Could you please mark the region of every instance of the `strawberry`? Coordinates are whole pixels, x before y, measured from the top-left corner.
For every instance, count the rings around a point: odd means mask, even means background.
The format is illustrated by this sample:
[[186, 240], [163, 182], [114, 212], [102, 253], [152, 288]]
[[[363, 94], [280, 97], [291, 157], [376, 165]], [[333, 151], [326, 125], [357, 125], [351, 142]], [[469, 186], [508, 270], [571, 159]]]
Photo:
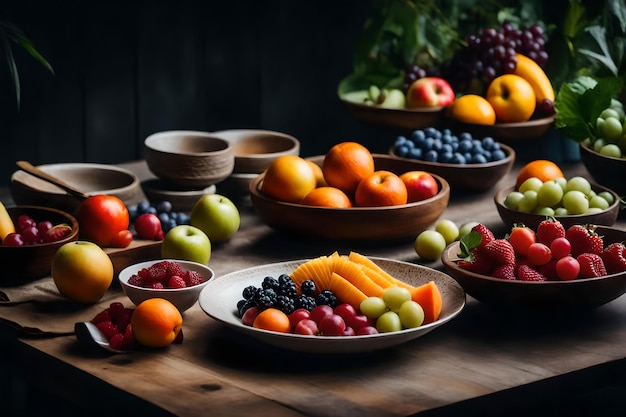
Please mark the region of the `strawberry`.
[[537, 267], [537, 271], [547, 278], [546, 279], [550, 281], [557, 280], [558, 278], [556, 271], [556, 267], [557, 259], [553, 259], [542, 265]]
[[486, 275], [490, 275], [495, 266], [493, 262], [490, 258], [480, 251], [475, 249], [470, 252], [469, 256], [465, 258], [458, 261], [457, 264], [460, 267], [466, 270], [479, 274]]
[[607, 274], [604, 263], [602, 259], [599, 255], [592, 253], [584, 253], [576, 257], [579, 263], [580, 267], [579, 278], [591, 278], [603, 276]]
[[565, 237], [566, 232], [564, 227], [559, 221], [552, 217], [550, 217], [540, 223], [537, 228], [536, 235], [539, 242], [549, 246], [555, 238]]
[[600, 255], [603, 259], [606, 270], [608, 274], [612, 274], [621, 272], [626, 271], [626, 246], [619, 242], [617, 243], [613, 243], [607, 246]]
[[496, 264], [509, 264], [514, 265], [516, 261], [515, 252], [513, 247], [509, 241], [505, 239], [495, 239], [490, 241], [483, 247], [482, 252]]
[[481, 236], [481, 240], [477, 247], [477, 248], [481, 249], [483, 247], [489, 242], [495, 239], [495, 238], [492, 232], [489, 228], [483, 224], [479, 224], [475, 226], [470, 230], [477, 232]]
[[566, 230], [566, 237], [569, 241], [571, 245], [571, 255], [575, 257], [581, 254], [586, 253], [600, 254], [603, 250], [603, 246], [604, 246], [602, 238], [595, 232], [595, 226], [591, 225], [573, 225]]
[[530, 266], [525, 264], [523, 264], [518, 267], [517, 273], [518, 279], [522, 281], [545, 281], [548, 279], [539, 272]]
[[491, 274], [492, 277], [508, 280], [516, 280], [517, 278], [515, 274], [515, 264], [500, 264], [494, 268]]

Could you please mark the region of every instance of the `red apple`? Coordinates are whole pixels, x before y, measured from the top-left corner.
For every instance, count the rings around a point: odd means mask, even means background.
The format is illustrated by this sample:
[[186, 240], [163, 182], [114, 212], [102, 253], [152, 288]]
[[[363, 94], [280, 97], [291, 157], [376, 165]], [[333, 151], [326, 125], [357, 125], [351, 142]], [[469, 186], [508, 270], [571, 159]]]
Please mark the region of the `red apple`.
[[415, 202], [424, 200], [435, 196], [439, 190], [438, 184], [434, 177], [430, 173], [423, 171], [409, 171], [399, 175], [406, 187], [408, 196], [407, 201], [408, 203]]
[[406, 106], [409, 108], [424, 107], [447, 106], [451, 104], [455, 99], [455, 94], [453, 89], [449, 83], [442, 78], [436, 77], [424, 77], [413, 82], [407, 91], [407, 95]]

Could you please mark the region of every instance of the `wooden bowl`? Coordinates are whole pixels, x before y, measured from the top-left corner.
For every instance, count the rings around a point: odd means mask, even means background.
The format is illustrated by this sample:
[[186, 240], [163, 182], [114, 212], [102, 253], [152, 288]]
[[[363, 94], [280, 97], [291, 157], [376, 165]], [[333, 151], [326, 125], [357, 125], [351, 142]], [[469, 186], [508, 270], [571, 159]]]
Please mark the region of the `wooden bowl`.
[[458, 188], [464, 190], [479, 191], [483, 191], [491, 188], [509, 173], [513, 166], [516, 156], [514, 149], [509, 146], [499, 143], [500, 146], [508, 157], [499, 161], [495, 161], [482, 164], [456, 164], [432, 162], [407, 158], [396, 155], [392, 146], [388, 152], [393, 157], [411, 164], [413, 170], [421, 170], [436, 174], [446, 179], [452, 189]]
[[[421, 232], [433, 224], [445, 210], [449, 202], [450, 188], [446, 180], [440, 176], [433, 174], [439, 185], [440, 190], [438, 194], [427, 200], [398, 206], [382, 207], [357, 207], [340, 209], [336, 208], [316, 207], [277, 201], [265, 196], [260, 190], [265, 175], [263, 172], [251, 182], [249, 188], [252, 205], [266, 224], [279, 231], [312, 237], [337, 240], [359, 240], [382, 241], [413, 239]], [[400, 174], [408, 170], [406, 163], [390, 156], [374, 154], [376, 170], [387, 170]], [[318, 156], [310, 159], [321, 166], [324, 156]]]
[[268, 167], [275, 158], [284, 155], [299, 155], [300, 149], [300, 142], [294, 137], [283, 133], [266, 130], [244, 129], [235, 129], [213, 132], [212, 134], [230, 142], [234, 148], [235, 158], [233, 174], [256, 174], [260, 173]]
[[[626, 272], [595, 278], [580, 279], [569, 281], [554, 281], [534, 282], [505, 280], [478, 274], [467, 271], [456, 265], [455, 261], [459, 252], [459, 242], [454, 242], [445, 249], [441, 258], [447, 273], [455, 279], [462, 286], [466, 293], [479, 301], [499, 308], [516, 309], [531, 311], [555, 311], [569, 309], [577, 310], [597, 307], [607, 303], [623, 295], [626, 291]], [[613, 228], [598, 226], [596, 231], [604, 237], [605, 247], [609, 244], [626, 240], [626, 232]]]
[[169, 189], [166, 183], [159, 179], [152, 178], [152, 179], [145, 180], [140, 183], [142, 191], [150, 203], [155, 204], [164, 201], [169, 201], [172, 205], [172, 210], [179, 212], [190, 212], [199, 198], [206, 194], [214, 194], [217, 186], [213, 185], [195, 190], [173, 190]]
[[[56, 177], [80, 190], [92, 195], [99, 194], [115, 195], [124, 201], [130, 201], [139, 191], [139, 179], [133, 172], [113, 165], [86, 163], [61, 163], [36, 166], [41, 170]], [[69, 212], [74, 212], [80, 201], [60, 188], [50, 183], [40, 179], [22, 170], [17, 170], [12, 174], [9, 186], [13, 201], [18, 205], [31, 205], [55, 208]]]
[[533, 119], [525, 122], [511, 123], [499, 123], [489, 126], [474, 124], [463, 123], [449, 118], [449, 125], [455, 130], [460, 130], [469, 132], [476, 136], [482, 137], [486, 136], [490, 136], [498, 141], [509, 142], [515, 141], [536, 139], [541, 137], [546, 134], [554, 122], [554, 116], [544, 117], [545, 118]]
[[218, 183], [226, 178], [234, 171], [234, 148], [229, 141], [206, 132], [194, 131], [164, 131], [150, 135], [145, 139], [144, 144], [146, 161], [151, 172], [156, 176], [169, 184], [170, 189], [199, 189]]
[[[598, 193], [602, 191], [608, 191], [614, 196], [614, 203], [605, 210], [592, 214], [586, 214], [562, 216], [553, 216], [561, 222], [566, 229], [570, 226], [576, 224], [593, 224], [606, 226], [610, 226], [614, 224], [619, 214], [620, 207], [619, 198], [615, 192], [605, 187], [593, 184], [592, 189]], [[532, 213], [526, 213], [511, 209], [504, 205], [504, 201], [507, 195], [515, 189], [515, 186], [509, 186], [497, 192], [494, 198], [494, 202], [497, 208], [499, 214], [504, 223], [510, 226], [516, 223], [522, 223], [527, 226], [536, 229], [539, 223], [547, 218], [546, 216]]]
[[446, 108], [441, 106], [407, 109], [393, 109], [376, 106], [357, 103], [342, 99], [343, 104], [349, 113], [358, 120], [366, 123], [383, 126], [404, 129], [420, 129], [431, 126], [439, 126], [444, 119], [444, 112]]
[[35, 206], [21, 205], [7, 207], [7, 211], [15, 225], [19, 216], [25, 214], [38, 222], [46, 220], [52, 221], [53, 225], [65, 223], [71, 226], [72, 230], [71, 234], [59, 241], [55, 242], [16, 247], [0, 245], [0, 285], [14, 286], [24, 284], [38, 278], [50, 275], [52, 260], [57, 250], [64, 244], [78, 239], [79, 225], [76, 219], [68, 213], [57, 209]]
[[605, 156], [598, 153], [589, 148], [587, 144], [582, 141], [579, 145], [581, 161], [595, 182], [613, 190], [618, 194], [622, 196], [626, 195], [626, 181], [623, 180], [626, 178], [626, 159], [617, 158]]

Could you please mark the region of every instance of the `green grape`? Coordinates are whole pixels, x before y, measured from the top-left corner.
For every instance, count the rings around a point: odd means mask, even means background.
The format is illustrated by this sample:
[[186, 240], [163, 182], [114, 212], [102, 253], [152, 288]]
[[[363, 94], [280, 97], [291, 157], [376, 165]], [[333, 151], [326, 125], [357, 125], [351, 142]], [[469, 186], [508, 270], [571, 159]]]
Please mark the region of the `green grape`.
[[591, 207], [587, 209], [584, 214], [596, 214], [602, 212], [603, 210], [597, 207]]
[[597, 196], [601, 197], [606, 200], [609, 205], [609, 206], [613, 204], [615, 200], [613, 194], [607, 191], [603, 191], [597, 194], [599, 195]]
[[621, 137], [623, 128], [622, 124], [618, 118], [614, 117], [607, 117], [602, 124], [602, 128], [599, 131], [603, 136], [611, 142], [615, 142]]
[[613, 117], [619, 120], [621, 119], [620, 113], [614, 108], [608, 107], [610, 108], [604, 109], [600, 115], [601, 119], [605, 119], [609, 117]]
[[520, 185], [520, 186], [518, 190], [519, 192], [524, 193], [527, 191], [533, 191], [537, 192], [543, 184], [543, 181], [536, 177], [531, 177], [527, 179]]
[[569, 179], [566, 186], [565, 190], [566, 194], [569, 191], [581, 191], [584, 195], [588, 195], [591, 191], [591, 185], [587, 179], [583, 177], [579, 176], [574, 176]]
[[607, 144], [601, 148], [599, 153], [602, 155], [617, 158], [621, 158], [622, 156], [622, 152], [619, 146], [615, 144]]
[[593, 145], [593, 149], [595, 152], [599, 152], [603, 146], [605, 146], [607, 143], [605, 139], [603, 138], [598, 138], [594, 141]]
[[512, 191], [505, 197], [504, 204], [507, 207], [514, 210], [518, 210], [520, 200], [525, 197], [524, 196], [521, 192], [517, 191]]
[[569, 215], [569, 213], [566, 208], [562, 207], [557, 207], [554, 211], [554, 215], [557, 216], [565, 216]]
[[548, 217], [549, 216], [554, 216], [555, 211], [552, 207], [538, 206], [533, 210], [533, 213]]
[[376, 327], [379, 332], [393, 332], [402, 330], [402, 324], [398, 314], [392, 311], [387, 311], [380, 316], [376, 321]]
[[537, 192], [537, 204], [541, 206], [549, 207], [556, 206], [561, 200], [563, 196], [564, 192], [562, 188], [557, 181], [545, 181]]
[[413, 328], [421, 326], [424, 320], [424, 311], [420, 304], [412, 300], [408, 300], [403, 303], [400, 308], [398, 313], [401, 323], [404, 328]]
[[537, 206], [537, 192], [532, 190], [528, 190], [523, 194], [524, 196], [520, 201], [518, 205], [518, 210], [527, 213], [531, 213]]
[[425, 230], [418, 235], [414, 244], [414, 248], [419, 257], [428, 260], [435, 260], [439, 258], [446, 246], [446, 240], [442, 234], [434, 230]]
[[464, 236], [470, 233], [473, 227], [479, 224], [478, 222], [474, 221], [462, 224], [460, 228], [459, 229], [459, 239], [460, 239]]
[[560, 185], [564, 192], [567, 183], [567, 179], [563, 177], [559, 177], [554, 180], [555, 181]]
[[435, 231], [439, 232], [444, 238], [446, 242], [446, 246], [458, 239], [459, 235], [459, 229], [457, 225], [452, 220], [446, 219], [441, 219], [436, 223], [435, 227]]
[[565, 207], [570, 215], [574, 215], [581, 214], [585, 213], [589, 208], [589, 201], [584, 193], [580, 191], [576, 190], [572, 190], [565, 193], [562, 201], [563, 207]]
[[388, 309], [394, 311], [398, 311], [402, 305], [406, 301], [411, 300], [412, 297], [410, 292], [407, 288], [396, 286], [386, 288], [383, 294], [382, 298], [386, 305]]
[[380, 297], [372, 297], [367, 298], [361, 302], [359, 308], [360, 312], [369, 318], [374, 320], [380, 317], [384, 313], [389, 310], [384, 300]]

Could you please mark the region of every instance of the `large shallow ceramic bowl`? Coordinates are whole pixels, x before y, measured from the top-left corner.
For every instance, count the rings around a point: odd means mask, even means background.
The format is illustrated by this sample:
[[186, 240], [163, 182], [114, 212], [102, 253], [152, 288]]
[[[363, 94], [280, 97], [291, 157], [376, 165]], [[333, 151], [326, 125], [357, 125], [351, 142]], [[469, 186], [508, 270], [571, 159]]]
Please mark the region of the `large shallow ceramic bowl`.
[[626, 159], [610, 157], [597, 153], [582, 141], [579, 145], [581, 161], [595, 182], [613, 190], [621, 196], [626, 196]]
[[[90, 195], [101, 194], [115, 195], [124, 201], [129, 201], [139, 192], [140, 184], [138, 177], [131, 171], [111, 165], [86, 163], [62, 163], [54, 164], [39, 165], [37, 168]], [[34, 176], [22, 170], [17, 170], [11, 175], [10, 190], [13, 201], [19, 205], [32, 205], [52, 207], [72, 213], [81, 201], [55, 185]]]
[[275, 158], [284, 155], [299, 155], [300, 149], [300, 142], [294, 137], [290, 135], [278, 132], [268, 130], [246, 129], [232, 129], [212, 132], [213, 135], [225, 139], [230, 142], [234, 148], [235, 158], [233, 173], [243, 174], [260, 173], [268, 167]]
[[283, 273], [290, 274], [298, 266], [308, 260], [300, 260], [263, 265], [230, 273], [211, 281], [201, 293], [199, 299], [200, 306], [208, 315], [222, 324], [269, 344], [290, 350], [312, 353], [329, 354], [345, 354], [378, 350], [390, 347], [416, 339], [422, 336], [455, 318], [465, 307], [465, 293], [457, 282], [444, 273], [430, 268], [406, 262], [377, 258], [371, 258], [386, 271], [398, 279], [416, 286], [432, 280], [436, 283], [442, 295], [442, 310], [439, 320], [416, 328], [395, 332], [361, 336], [305, 336], [296, 334], [267, 331], [243, 325], [237, 311], [237, 303], [242, 297], [242, 290], [249, 285], [259, 286], [265, 276], [278, 276]]
[[200, 189], [221, 182], [232, 173], [234, 168], [234, 148], [230, 142], [207, 132], [178, 130], [153, 133], [145, 139], [144, 144], [146, 161], [150, 170], [155, 176], [168, 183], [171, 189]]
[[9, 286], [20, 285], [38, 278], [44, 277], [50, 274], [52, 261], [57, 250], [64, 244], [78, 239], [79, 225], [76, 219], [71, 215], [63, 211], [51, 208], [35, 206], [20, 205], [7, 207], [7, 212], [16, 225], [20, 215], [26, 215], [38, 222], [49, 220], [53, 225], [66, 224], [72, 228], [71, 233], [61, 240], [55, 242], [21, 246], [17, 247], [0, 245], [0, 284]]
[[[197, 301], [200, 293], [215, 276], [213, 270], [207, 266], [199, 263], [188, 261], [168, 259], [160, 259], [133, 264], [123, 269], [118, 275], [119, 282], [124, 292], [135, 305], [139, 305], [141, 302], [151, 298], [162, 298], [166, 299], [176, 306], [181, 313], [192, 307]], [[196, 285], [183, 288], [171, 289], [156, 289], [137, 286], [129, 283], [130, 278], [144, 268], [148, 268], [154, 264], [162, 261], [170, 261], [179, 263], [182, 267], [184, 271], [196, 271], [203, 275], [204, 279], [203, 283]]]
[[524, 140], [526, 141], [539, 138], [548, 132], [554, 123], [554, 115], [548, 117], [533, 119], [525, 122], [509, 123], [497, 123], [491, 126], [463, 123], [449, 119], [449, 125], [456, 130], [468, 131], [474, 135], [482, 137], [486, 136], [490, 136], [499, 141], [511, 143]]
[[444, 118], [444, 112], [446, 108], [441, 106], [408, 109], [396, 109], [358, 103], [342, 99], [343, 104], [349, 113], [358, 120], [370, 124], [402, 129], [420, 129], [431, 126], [437, 126], [441, 124]]
[[[607, 226], [612, 226], [617, 219], [620, 209], [620, 203], [617, 194], [613, 191], [605, 187], [593, 184], [592, 189], [597, 192], [608, 191], [613, 195], [614, 203], [604, 210], [598, 213], [562, 216], [553, 216], [562, 223], [565, 228], [575, 224], [593, 224]], [[522, 223], [527, 226], [536, 229], [540, 222], [546, 219], [545, 215], [523, 212], [509, 208], [504, 203], [506, 196], [514, 190], [515, 186], [509, 186], [498, 191], [494, 197], [494, 202], [498, 212], [502, 220], [506, 225], [511, 226], [516, 223]]]
[[[264, 172], [251, 182], [249, 190], [253, 207], [266, 224], [275, 229], [288, 233], [327, 239], [341, 240], [386, 241], [393, 240], [412, 239], [435, 222], [445, 210], [449, 202], [450, 188], [446, 180], [437, 175], [433, 174], [439, 185], [438, 194], [426, 200], [397, 206], [337, 208], [317, 207], [277, 201], [266, 196], [260, 191], [264, 176]], [[413, 164], [385, 155], [374, 154], [376, 169], [393, 171], [398, 174], [412, 170]], [[323, 156], [311, 158], [316, 164], [322, 165]]]
[[490, 189], [510, 172], [515, 161], [516, 155], [514, 149], [509, 146], [503, 144], [499, 144], [506, 154], [506, 158], [498, 161], [494, 161], [481, 164], [457, 164], [432, 162], [401, 157], [396, 154], [393, 146], [388, 153], [393, 157], [412, 163], [416, 170], [421, 170], [436, 174], [446, 179], [453, 191], [456, 189], [462, 190], [479, 191], [484, 191]]
[[[532, 282], [505, 280], [478, 274], [465, 270], [456, 265], [455, 261], [458, 257], [460, 246], [458, 241], [448, 246], [444, 251], [441, 258], [446, 270], [463, 288], [467, 294], [482, 302], [499, 308], [516, 309], [521, 309], [540, 312], [545, 311], [556, 311], [568, 309], [581, 310], [587, 308], [599, 307], [623, 295], [626, 291], [626, 272], [595, 278], [578, 279], [569, 281], [554, 281]], [[599, 226], [595, 229], [603, 238], [605, 245], [626, 240], [626, 232], [618, 229]]]

